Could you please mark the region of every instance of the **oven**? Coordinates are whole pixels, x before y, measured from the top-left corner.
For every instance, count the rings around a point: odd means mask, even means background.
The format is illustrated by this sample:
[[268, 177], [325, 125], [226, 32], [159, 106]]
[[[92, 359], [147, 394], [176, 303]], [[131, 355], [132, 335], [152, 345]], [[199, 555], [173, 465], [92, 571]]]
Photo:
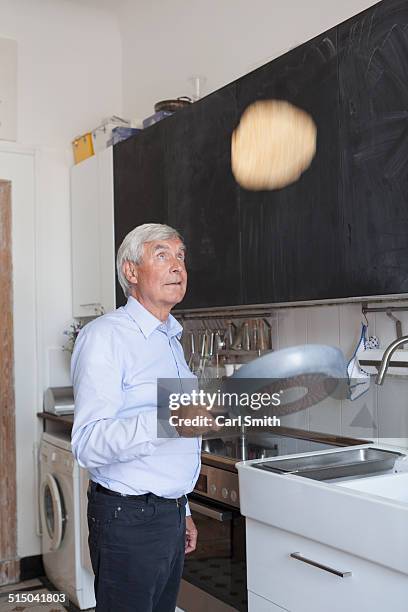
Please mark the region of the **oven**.
[[203, 464], [194, 492], [189, 497], [190, 509], [199, 534], [196, 550], [186, 557], [183, 576], [178, 603], [179, 607], [188, 612], [216, 612], [247, 611], [245, 531], [245, 519], [239, 512], [238, 472]]

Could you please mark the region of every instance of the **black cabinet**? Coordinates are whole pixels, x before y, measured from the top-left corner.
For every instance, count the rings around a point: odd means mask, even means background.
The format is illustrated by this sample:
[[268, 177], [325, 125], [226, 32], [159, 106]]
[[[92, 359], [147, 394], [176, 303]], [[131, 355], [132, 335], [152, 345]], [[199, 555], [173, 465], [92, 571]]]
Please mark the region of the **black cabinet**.
[[408, 110], [408, 3], [404, 0], [394, 0], [382, 3], [371, 10], [339, 26], [338, 31], [339, 57], [339, 89], [341, 108], [340, 124], [341, 178], [339, 182], [341, 188], [339, 204], [344, 215], [345, 269], [347, 276], [347, 295], [381, 295], [408, 292]]
[[235, 86], [231, 85], [198, 102], [163, 122], [163, 130], [165, 137], [165, 185], [167, 196], [167, 217], [169, 224], [177, 229], [183, 237], [187, 246], [188, 288], [185, 299], [179, 306], [183, 308], [232, 305], [242, 302], [240, 275], [239, 206], [237, 195], [238, 189], [230, 170], [230, 149], [231, 135], [236, 123], [237, 115]]
[[317, 125], [317, 153], [310, 167], [295, 184], [280, 190], [257, 192], [240, 189], [241, 225], [243, 252], [242, 265], [244, 302], [248, 304], [316, 299], [338, 297], [344, 293], [344, 276], [341, 211], [338, 204], [339, 146], [339, 124], [337, 54], [337, 34], [335, 28], [237, 81], [237, 98], [239, 114], [254, 100], [275, 98], [286, 100], [310, 113]]
[[[132, 138], [114, 147], [115, 244], [117, 249], [126, 234], [137, 225], [149, 222], [166, 223], [178, 230], [183, 237], [187, 246], [188, 291], [179, 308], [234, 305], [242, 302], [241, 281], [238, 187], [232, 176], [230, 166], [230, 147], [231, 135], [237, 120], [235, 85], [230, 85], [153, 126]], [[117, 285], [117, 306], [124, 302], [120, 287]]]
[[[156, 223], [167, 223], [167, 191], [165, 183], [164, 162], [164, 136], [161, 124], [157, 124], [125, 141], [115, 145], [113, 158], [114, 166], [114, 213], [115, 235], [115, 251], [117, 251], [126, 234], [138, 225], [149, 222]], [[126, 301], [118, 281], [116, 287], [116, 305], [120, 306]]]
[[[137, 224], [152, 221], [168, 223], [178, 229], [185, 239], [188, 248], [189, 288], [181, 308], [193, 308], [382, 295], [408, 292], [408, 161], [407, 105], [408, 101], [408, 5], [406, 0], [386, 0], [203, 99], [115, 148], [115, 234], [117, 247], [127, 232]], [[317, 153], [310, 167], [295, 184], [277, 191], [252, 192], [238, 187], [232, 175], [230, 161], [231, 135], [244, 109], [255, 100], [271, 98], [285, 99], [309, 112], [317, 124]]]

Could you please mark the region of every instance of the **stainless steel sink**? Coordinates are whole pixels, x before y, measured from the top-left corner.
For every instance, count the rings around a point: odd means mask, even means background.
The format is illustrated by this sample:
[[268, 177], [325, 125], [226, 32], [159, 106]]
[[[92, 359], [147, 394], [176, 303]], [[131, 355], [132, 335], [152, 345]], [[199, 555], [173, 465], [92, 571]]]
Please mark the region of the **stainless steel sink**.
[[361, 449], [352, 449], [339, 452], [332, 452], [280, 460], [275, 460], [254, 464], [253, 467], [282, 474], [292, 474], [316, 480], [327, 480], [379, 473], [391, 470], [394, 466], [396, 459], [403, 454], [369, 447]]
[[334, 444], [326, 443], [322, 441], [307, 440], [303, 440], [294, 436], [284, 436], [269, 432], [261, 432], [245, 432], [245, 434], [236, 433], [228, 435], [223, 435], [219, 437], [208, 437], [203, 439], [202, 444], [202, 452], [207, 453], [213, 456], [225, 457], [236, 461], [273, 458], [283, 455], [301, 454], [300, 453], [317, 451], [334, 448]]

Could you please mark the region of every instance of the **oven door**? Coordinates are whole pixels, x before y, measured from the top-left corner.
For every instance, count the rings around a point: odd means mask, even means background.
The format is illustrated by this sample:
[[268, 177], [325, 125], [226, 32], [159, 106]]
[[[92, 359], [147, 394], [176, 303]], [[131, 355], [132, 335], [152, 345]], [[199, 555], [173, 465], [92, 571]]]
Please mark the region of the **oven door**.
[[245, 537], [245, 520], [238, 509], [212, 502], [193, 493], [189, 498], [189, 502], [192, 516], [198, 531], [198, 540], [196, 550], [185, 558], [183, 577], [178, 604], [181, 609], [187, 612], [225, 612], [235, 610], [242, 612], [247, 610], [246, 564]]

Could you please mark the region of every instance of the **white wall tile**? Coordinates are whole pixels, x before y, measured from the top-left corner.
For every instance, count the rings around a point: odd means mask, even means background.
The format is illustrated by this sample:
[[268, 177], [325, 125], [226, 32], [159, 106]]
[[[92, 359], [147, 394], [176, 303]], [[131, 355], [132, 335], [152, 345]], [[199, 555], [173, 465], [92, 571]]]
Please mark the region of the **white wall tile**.
[[280, 349], [307, 343], [307, 316], [308, 308], [283, 308], [278, 310], [277, 311], [277, 325], [278, 329], [277, 348]]
[[306, 409], [287, 415], [279, 416], [281, 423], [281, 427], [287, 427], [296, 428], [304, 430], [308, 430], [309, 422], [308, 409]]
[[389, 439], [404, 438], [408, 438], [408, 380], [404, 377], [386, 377], [382, 386], [378, 387], [377, 391], [378, 395], [378, 409], [379, 437], [385, 442]]
[[[408, 377], [391, 376], [386, 374], [383, 385], [376, 387], [379, 430], [379, 442], [408, 447]], [[397, 336], [395, 322], [384, 313], [375, 313], [376, 333], [379, 339], [381, 348], [385, 349]], [[408, 334], [408, 312], [401, 311], [392, 313], [402, 322], [402, 335]], [[408, 307], [408, 301], [382, 302], [380, 307], [391, 306], [397, 306]], [[401, 348], [408, 349], [408, 344]]]
[[328, 398], [309, 408], [309, 430], [319, 432], [332, 433], [330, 434], [341, 435], [341, 401], [332, 398]]
[[350, 437], [356, 437], [371, 440], [375, 442], [378, 440], [378, 421], [375, 383], [371, 380], [371, 385], [369, 391], [353, 401], [349, 400], [343, 400], [341, 407], [341, 434]]
[[[324, 344], [338, 347], [340, 334], [339, 329], [339, 310], [337, 305], [331, 306], [323, 306], [311, 307], [307, 309], [307, 335], [308, 343], [313, 344]], [[309, 430], [337, 434], [341, 434], [341, 401], [330, 397], [309, 408]]]
[[[278, 331], [277, 344], [277, 348], [281, 349], [293, 346], [307, 344], [307, 308], [299, 307], [301, 308], [286, 308], [277, 310], [277, 327]], [[308, 413], [308, 408], [291, 414], [280, 417], [281, 421], [281, 426], [297, 428], [307, 430], [309, 418]]]
[[339, 307], [336, 305], [329, 305], [327, 306], [320, 306], [310, 307], [306, 309], [307, 315], [307, 335], [308, 343], [317, 344], [324, 344], [334, 346], [339, 346]]

